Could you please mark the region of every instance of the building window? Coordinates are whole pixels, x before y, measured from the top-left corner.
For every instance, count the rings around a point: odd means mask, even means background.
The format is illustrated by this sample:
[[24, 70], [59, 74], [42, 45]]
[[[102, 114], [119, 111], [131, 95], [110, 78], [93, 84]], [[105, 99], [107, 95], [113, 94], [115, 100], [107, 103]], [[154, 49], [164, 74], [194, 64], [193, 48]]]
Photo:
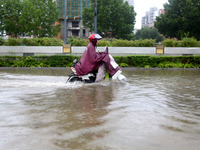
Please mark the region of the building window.
[[83, 30], [83, 37], [87, 36], [84, 34], [86, 33], [84, 28]]
[[75, 37], [79, 36], [79, 31], [77, 30], [72, 30], [72, 35]]
[[72, 21], [72, 27], [79, 27], [79, 21]]

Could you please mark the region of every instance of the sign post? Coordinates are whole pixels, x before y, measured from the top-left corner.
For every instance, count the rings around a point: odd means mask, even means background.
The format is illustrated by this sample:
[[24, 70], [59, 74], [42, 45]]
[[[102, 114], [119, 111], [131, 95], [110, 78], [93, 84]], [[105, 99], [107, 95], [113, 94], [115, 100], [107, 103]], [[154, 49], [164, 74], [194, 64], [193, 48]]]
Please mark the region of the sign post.
[[64, 44], [63, 47], [63, 53], [71, 53], [71, 45], [69, 44]]
[[164, 46], [162, 45], [156, 45], [156, 54], [164, 54]]

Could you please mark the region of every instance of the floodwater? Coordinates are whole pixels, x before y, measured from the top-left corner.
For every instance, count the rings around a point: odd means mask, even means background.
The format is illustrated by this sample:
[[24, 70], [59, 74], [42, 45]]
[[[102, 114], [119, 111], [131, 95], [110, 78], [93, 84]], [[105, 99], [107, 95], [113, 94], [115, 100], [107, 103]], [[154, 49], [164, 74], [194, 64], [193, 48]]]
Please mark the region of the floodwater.
[[26, 69], [16, 69], [0, 68], [0, 149], [3, 150], [200, 150], [200, 70], [158, 70], [154, 69], [150, 70], [126, 69], [123, 72], [127, 79], [127, 83], [123, 83], [107, 81], [95, 84], [65, 83], [70, 70], [64, 69]]

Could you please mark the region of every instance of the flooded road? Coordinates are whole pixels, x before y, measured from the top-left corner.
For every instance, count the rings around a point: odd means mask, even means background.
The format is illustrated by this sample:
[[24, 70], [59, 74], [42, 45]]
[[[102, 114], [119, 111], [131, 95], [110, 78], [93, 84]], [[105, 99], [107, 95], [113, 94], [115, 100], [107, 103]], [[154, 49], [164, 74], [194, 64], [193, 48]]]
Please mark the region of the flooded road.
[[3, 150], [199, 150], [200, 146], [200, 70], [124, 70], [123, 73], [128, 79], [127, 83], [121, 83], [106, 81], [96, 84], [65, 83], [70, 70], [62, 69], [0, 69], [0, 149]]

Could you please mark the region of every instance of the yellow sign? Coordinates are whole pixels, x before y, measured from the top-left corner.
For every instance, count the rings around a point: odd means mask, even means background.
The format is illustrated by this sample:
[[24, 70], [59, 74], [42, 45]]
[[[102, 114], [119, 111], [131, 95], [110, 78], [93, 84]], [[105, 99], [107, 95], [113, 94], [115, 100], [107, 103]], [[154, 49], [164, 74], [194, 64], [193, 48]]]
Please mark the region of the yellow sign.
[[63, 46], [63, 53], [71, 53], [71, 45], [69, 44], [67, 44]]
[[164, 46], [162, 45], [157, 45], [156, 48], [156, 53], [159, 54], [164, 54]]

